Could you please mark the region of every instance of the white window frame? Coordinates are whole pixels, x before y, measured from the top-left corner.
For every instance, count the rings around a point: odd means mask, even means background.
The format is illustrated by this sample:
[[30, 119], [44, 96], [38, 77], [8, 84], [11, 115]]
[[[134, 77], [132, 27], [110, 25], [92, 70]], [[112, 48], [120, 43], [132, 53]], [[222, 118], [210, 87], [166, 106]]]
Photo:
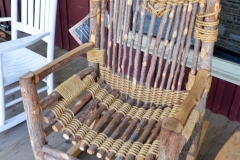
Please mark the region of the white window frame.
[[[232, 83], [238, 85], [240, 85], [240, 64], [235, 63], [213, 56], [212, 63], [212, 70], [211, 72], [212, 76], [218, 78]], [[190, 53], [186, 65], [189, 69], [191, 66], [193, 54], [193, 50], [190, 50]], [[143, 35], [143, 37], [141, 51], [144, 53], [147, 40], [147, 36], [145, 35]], [[155, 42], [155, 38], [152, 38], [152, 42], [150, 47], [149, 54], [152, 54], [153, 48]], [[138, 34], [136, 33], [135, 42], [134, 41], [134, 46], [135, 50], [137, 48], [138, 38]], [[130, 30], [128, 37], [128, 45], [126, 46], [130, 47], [130, 43], [131, 37], [132, 32]], [[167, 58], [168, 48], [167, 46], [164, 57], [165, 60]], [[200, 63], [198, 63], [198, 68], [200, 65]], [[162, 46], [158, 47], [161, 48], [161, 47]], [[122, 42], [124, 41], [123, 39]], [[161, 45], [163, 44], [162, 42]]]

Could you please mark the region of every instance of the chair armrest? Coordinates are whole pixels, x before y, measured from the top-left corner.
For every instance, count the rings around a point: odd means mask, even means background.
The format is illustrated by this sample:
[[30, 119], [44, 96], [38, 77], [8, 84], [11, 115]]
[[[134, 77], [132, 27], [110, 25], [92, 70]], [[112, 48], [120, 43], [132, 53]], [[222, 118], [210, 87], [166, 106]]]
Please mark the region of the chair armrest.
[[0, 22], [11, 21], [12, 20], [11, 17], [3, 17], [5, 18], [0, 18]]
[[85, 53], [89, 50], [93, 48], [94, 47], [94, 43], [92, 42], [88, 42], [70, 51], [54, 60], [41, 68], [34, 72], [35, 74], [35, 82], [37, 83], [49, 75], [65, 65], [69, 62], [76, 58], [77, 57]]
[[38, 34], [30, 36], [29, 36], [22, 38], [21, 38], [14, 40], [1, 43], [0, 44], [0, 54], [6, 53], [9, 52], [22, 48], [26, 47], [34, 43], [35, 43], [51, 33], [47, 32], [45, 33]]
[[208, 79], [210, 76], [210, 72], [206, 70], [199, 70], [196, 76], [196, 78], [193, 86], [190, 92], [186, 98], [178, 108], [176, 112], [177, 113], [174, 113], [173, 117], [171, 117], [164, 119], [162, 127], [167, 130], [173, 131], [177, 133], [179, 133], [181, 132], [183, 127], [187, 121], [188, 118], [191, 112], [199, 102], [202, 96], [207, 85]]

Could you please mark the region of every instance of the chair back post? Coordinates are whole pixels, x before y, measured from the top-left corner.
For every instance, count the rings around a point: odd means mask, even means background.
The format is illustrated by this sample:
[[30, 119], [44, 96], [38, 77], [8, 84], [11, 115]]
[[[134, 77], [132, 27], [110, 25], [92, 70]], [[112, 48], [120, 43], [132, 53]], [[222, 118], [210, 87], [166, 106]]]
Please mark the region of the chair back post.
[[16, 26], [17, 20], [18, 6], [17, 8], [18, 2], [17, 4], [18, 0], [12, 0], [11, 3], [11, 39], [13, 40], [17, 39], [17, 31]]
[[[90, 41], [94, 43], [94, 47], [97, 48], [101, 47], [100, 46], [100, 29], [101, 21], [100, 23], [101, 12], [100, 7], [101, 9], [101, 0], [90, 0], [90, 15], [89, 13], [90, 21], [90, 38], [89, 36]], [[98, 69], [99, 67], [97, 63], [89, 62], [88, 61], [88, 66], [92, 66], [93, 67], [95, 72], [98, 74]]]
[[[203, 69], [207, 69], [205, 70], [211, 71], [212, 65], [212, 60], [214, 48], [214, 41], [210, 42], [204, 42], [202, 43], [202, 47], [200, 56], [201, 66], [200, 68]], [[210, 16], [209, 16], [205, 18], [205, 22], [217, 22], [218, 20], [218, 12], [220, 8], [220, 0], [207, 0], [207, 6], [205, 14], [213, 13], [217, 13]], [[218, 25], [214, 25], [214, 26], [205, 27], [204, 29], [211, 30], [216, 30], [217, 26]]]
[[28, 126], [28, 130], [34, 155], [36, 160], [43, 160], [44, 158], [44, 154], [42, 150], [42, 148], [45, 143], [45, 138], [43, 129], [41, 113], [41, 109], [39, 103], [36, 85], [35, 80], [35, 76], [33, 72], [28, 72], [20, 78], [19, 82], [21, 87], [21, 92], [23, 99], [24, 107]]

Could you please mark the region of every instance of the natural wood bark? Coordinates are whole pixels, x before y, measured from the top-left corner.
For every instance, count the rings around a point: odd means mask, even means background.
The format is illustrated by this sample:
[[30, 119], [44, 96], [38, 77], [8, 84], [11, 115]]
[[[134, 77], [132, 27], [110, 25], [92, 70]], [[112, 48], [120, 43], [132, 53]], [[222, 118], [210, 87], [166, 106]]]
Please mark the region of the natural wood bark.
[[[116, 63], [117, 59], [117, 31], [118, 23], [119, 13], [120, 7], [120, 0], [115, 0], [115, 5], [118, 6], [119, 6], [119, 7], [116, 7], [115, 10], [115, 16], [113, 16], [113, 39], [112, 54], [111, 52], [112, 56], [112, 73], [114, 74], [116, 72], [117, 68], [117, 61]], [[125, 2], [124, 0], [123, 2]]]
[[[143, 118], [139, 124], [138, 124], [136, 129], [134, 131], [130, 137], [127, 141], [127, 142], [132, 143], [136, 140], [141, 132], [145, 126], [147, 124], [148, 120], [144, 118], [144, 120]], [[149, 128], [153, 127], [153, 123], [152, 121], [148, 127], [147, 126], [148, 130], [147, 132], [147, 128], [146, 131], [145, 129], [142, 135], [140, 136], [139, 141], [140, 142], [141, 140], [141, 142], [145, 140], [147, 134], [149, 134], [148, 132], [149, 132]], [[124, 159], [123, 158], [123, 156], [119, 155], [116, 158], [116, 160]], [[131, 156], [129, 157], [127, 157], [128, 160], [128, 158], [130, 159], [135, 158]], [[151, 109], [155, 109], [157, 107], [152, 106], [154, 107], [151, 107]]]
[[100, 49], [102, 50], [104, 49], [105, 39], [105, 15], [107, 4], [106, 5], [107, 1], [108, 0], [102, 0], [101, 3], [101, 19], [100, 34], [101, 34], [100, 37], [101, 35], [100, 40]]
[[44, 145], [41, 150], [45, 153], [52, 156], [53, 157], [57, 158], [55, 159], [68, 160], [78, 160], [78, 159], [70, 155], [59, 150], [48, 145]]
[[114, 4], [113, 0], [110, 0], [110, 5], [109, 3], [110, 10], [109, 14], [108, 29], [108, 36], [107, 51], [107, 68], [110, 68], [111, 58], [111, 54], [112, 38], [112, 27], [113, 23], [112, 25], [113, 21]]
[[[101, 114], [106, 108], [106, 106], [104, 105], [100, 105], [99, 108], [94, 111], [93, 112], [89, 118], [83, 123], [86, 124], [88, 126], [90, 126]], [[80, 140], [81, 142], [81, 138], [78, 136], [76, 136], [72, 142], [73, 144], [77, 144]], [[119, 96], [118, 92], [115, 90], [113, 90], [111, 94], [116, 98]]]
[[[89, 41], [94, 43], [94, 47], [97, 48], [101, 47], [100, 46], [100, 26], [101, 20], [100, 22], [101, 14], [101, 1], [90, 0], [90, 15], [89, 13], [90, 19], [90, 34]], [[88, 65], [93, 67], [95, 72], [98, 74], [98, 65], [97, 63], [89, 62]]]
[[[124, 36], [123, 51], [123, 55], [121, 67], [122, 73], [121, 77], [124, 78], [125, 74], [125, 70], [127, 55], [127, 48], [128, 36], [130, 25], [131, 18], [132, 4], [132, 0], [126, 0], [127, 3], [128, 1], [127, 5], [126, 10], [127, 8], [126, 23], [127, 24], [123, 25], [124, 24], [123, 22], [121, 28], [124, 28]], [[121, 54], [120, 50], [119, 48], [119, 53]], [[125, 13], [124, 9], [122, 12]], [[122, 34], [121, 36], [121, 41], [122, 39]], [[120, 71], [120, 68], [119, 69]]]
[[21, 77], [20, 78], [19, 82], [21, 87], [21, 92], [23, 99], [24, 108], [26, 113], [26, 121], [27, 119], [28, 130], [34, 155], [36, 160], [40, 160], [44, 159], [44, 154], [41, 150], [45, 142], [41, 114], [41, 110], [38, 99], [38, 95], [35, 81], [34, 76], [35, 76], [33, 72], [28, 72], [28, 73]]
[[48, 126], [44, 128], [45, 137], [46, 137], [53, 132], [52, 126], [58, 122], [55, 120], [53, 122], [48, 125]]
[[[121, 136], [120, 140], [121, 138], [124, 141], [126, 141], [129, 136], [132, 136], [130, 135], [140, 120], [137, 118], [133, 118], [133, 120], [132, 120], [127, 128]], [[119, 126], [114, 132], [111, 136], [111, 138], [116, 139], [119, 135], [122, 129], [125, 125], [131, 118], [130, 116], [126, 116], [122, 122]], [[113, 152], [109, 152], [107, 156], [106, 157], [107, 160], [108, 160], [112, 159], [115, 155], [115, 153]], [[100, 150], [97, 155], [98, 157], [102, 157], [103, 156], [105, 152], [104, 150]], [[141, 107], [147, 110], [149, 106], [145, 104]]]
[[178, 160], [179, 152], [179, 148], [181, 136], [181, 133], [177, 133], [170, 131], [166, 130], [162, 128], [161, 132], [160, 133], [160, 138], [159, 155], [158, 160]]
[[[202, 43], [201, 56], [201, 64], [200, 68], [203, 69], [207, 69], [205, 70], [211, 71], [212, 65], [212, 60], [214, 47], [214, 43], [212, 42], [204, 42]], [[218, 10], [220, 6], [220, 0], [208, 0], [207, 3], [206, 14], [211, 13], [212, 13]], [[218, 20], [218, 14], [211, 16], [205, 18], [205, 22], [214, 22]], [[218, 27], [216, 26], [212, 27], [205, 27], [205, 29], [214, 30]]]
[[[113, 109], [109, 109], [107, 113], [105, 113], [94, 127], [93, 130], [97, 132], [98, 133], [103, 126], [108, 120], [115, 112], [115, 110]], [[107, 136], [111, 130], [112, 132], [113, 127], [114, 127], [118, 124], [121, 119], [120, 114], [116, 114], [118, 115], [115, 115], [113, 119], [109, 123], [102, 133], [106, 134]], [[94, 144], [92, 144], [87, 151], [89, 154], [93, 154], [96, 150], [98, 147]], [[120, 97], [120, 100], [124, 102], [125, 100], [125, 98], [124, 97]], [[84, 149], [86, 148], [85, 144], [84, 146], [83, 145]]]
[[54, 60], [41, 68], [34, 72], [35, 76], [35, 82], [37, 83], [39, 82], [52, 73], [56, 71], [74, 59], [79, 56], [85, 53], [92, 48], [93, 48], [93, 44], [92, 42], [88, 42], [66, 53], [62, 56]]

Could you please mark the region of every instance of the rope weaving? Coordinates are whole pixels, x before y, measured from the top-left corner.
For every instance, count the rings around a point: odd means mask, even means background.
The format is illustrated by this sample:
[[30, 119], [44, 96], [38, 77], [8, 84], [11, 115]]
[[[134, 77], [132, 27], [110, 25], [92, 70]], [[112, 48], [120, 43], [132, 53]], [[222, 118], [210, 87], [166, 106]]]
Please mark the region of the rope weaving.
[[[100, 70], [101, 78], [109, 85], [113, 88], [118, 90], [122, 93], [129, 95], [131, 98], [135, 99], [139, 99], [144, 102], [149, 102], [153, 103], [157, 105], [164, 104], [166, 104], [170, 106], [174, 105], [176, 101], [177, 101], [183, 98], [180, 97], [185, 97], [187, 93], [183, 91], [159, 90], [161, 89], [157, 88], [152, 88], [148, 89], [144, 86], [140, 86], [139, 84], [134, 85], [132, 81], [125, 79], [116, 74], [113, 74], [110, 69], [106, 68], [107, 67], [100, 66]], [[119, 83], [115, 83], [117, 82], [121, 82], [124, 84]], [[121, 86], [125, 86], [125, 87], [123, 87]], [[130, 86], [128, 87], [126, 87], [126, 86]]]
[[62, 129], [63, 132], [67, 132], [66, 131], [70, 132], [73, 137], [75, 137], [75, 135], [78, 130], [82, 125], [82, 123], [77, 119], [76, 118], [72, 119], [72, 120], [67, 126]]
[[137, 159], [139, 157], [146, 158], [146, 156], [148, 152], [149, 148], [150, 150], [151, 144], [146, 144], [148, 143], [144, 144], [143, 145], [139, 152], [137, 156]]
[[[221, 7], [219, 7], [215, 12], [201, 15], [196, 15], [197, 18], [196, 21], [195, 29], [194, 34], [194, 38], [197, 39], [201, 40], [203, 42], [211, 42], [213, 43], [217, 41], [218, 31], [217, 25], [219, 24], [219, 20], [218, 20], [214, 22], [206, 22], [198, 19], [199, 18], [204, 18], [216, 15], [218, 15], [221, 10]], [[212, 30], [211, 30], [207, 27], [216, 27], [216, 29]]]
[[186, 85], [186, 90], [190, 91], [194, 84], [195, 79], [196, 77], [196, 75], [194, 75], [190, 73], [189, 73], [188, 77], [188, 81]]
[[95, 83], [91, 85], [87, 90], [88, 91], [92, 94], [92, 98], [94, 98], [96, 94], [97, 93], [98, 93], [101, 87], [100, 86], [98, 83]]
[[97, 91], [97, 95], [96, 93], [95, 98], [96, 98], [100, 101], [104, 101], [103, 100], [108, 94], [107, 90], [106, 89], [102, 89], [102, 87], [98, 93]]
[[[50, 109], [54, 114], [56, 118], [58, 118], [60, 117], [62, 113], [64, 113], [66, 107], [79, 95], [92, 83], [94, 82], [94, 78], [90, 75], [87, 75], [82, 81], [79, 76], [75, 74], [67, 80], [65, 81], [57, 87], [54, 91], [58, 92], [63, 98], [55, 105]], [[63, 124], [65, 123], [64, 121]], [[74, 114], [73, 115], [74, 117]], [[66, 118], [65, 119], [66, 121]]]
[[115, 140], [113, 144], [109, 150], [110, 151], [115, 153], [115, 155], [124, 143], [124, 141], [120, 139], [116, 139], [118, 140]]
[[102, 100], [104, 101], [100, 102], [100, 105], [105, 105], [108, 110], [109, 108], [109, 107], [113, 102], [115, 99], [115, 97], [113, 95], [109, 94]]
[[57, 121], [61, 123], [61, 125], [65, 127], [68, 123], [69, 124], [74, 117], [74, 114], [71, 112], [66, 112], [64, 113], [59, 117], [55, 119], [57, 120]]
[[143, 146], [143, 144], [139, 142], [134, 142], [131, 147], [127, 154], [131, 154], [135, 156], [136, 158], [139, 152]]
[[102, 65], [104, 65], [105, 61], [105, 50], [99, 50], [98, 48], [94, 48], [90, 50], [87, 52], [87, 59], [89, 62], [98, 63]]
[[148, 154], [152, 154], [156, 156], [157, 158], [158, 156], [159, 151], [159, 147], [160, 141], [158, 140], [154, 140], [154, 141], [151, 146], [147, 153]]
[[102, 142], [106, 142], [104, 141], [109, 137], [103, 133], [101, 133], [97, 135], [96, 138], [94, 138], [92, 142], [89, 144], [94, 144], [98, 147], [99, 147], [104, 143]]
[[87, 133], [89, 131], [89, 127], [87, 125], [83, 124], [78, 130], [76, 134], [75, 135], [75, 136], [79, 136], [82, 140], [84, 137]]
[[141, 120], [143, 116], [146, 112], [146, 110], [142, 108], [139, 108], [134, 115], [133, 118], [137, 118], [137, 119]]
[[119, 108], [123, 105], [123, 103], [120, 99], [116, 99], [109, 107], [109, 109], [112, 109], [116, 111], [120, 109]]
[[121, 108], [116, 112], [118, 113], [122, 113], [125, 117], [131, 108], [131, 105], [127, 104], [129, 103], [124, 103]]
[[106, 139], [99, 148], [99, 149], [103, 149], [104, 151], [108, 152], [109, 148], [113, 145], [114, 141], [114, 139], [109, 137], [109, 138]]
[[125, 158], [127, 153], [128, 153], [129, 150], [132, 144], [128, 142], [125, 142], [118, 151], [116, 155], [118, 156], [119, 155], [123, 156]]
[[81, 141], [84, 142], [89, 146], [90, 144], [97, 135], [97, 132], [91, 129], [89, 129], [89, 130], [86, 135], [85, 135], [83, 140]]
[[196, 123], [199, 119], [199, 113], [198, 111], [194, 109], [191, 113], [185, 126], [182, 131], [182, 136], [186, 139], [186, 143], [188, 141], [192, 133]]

